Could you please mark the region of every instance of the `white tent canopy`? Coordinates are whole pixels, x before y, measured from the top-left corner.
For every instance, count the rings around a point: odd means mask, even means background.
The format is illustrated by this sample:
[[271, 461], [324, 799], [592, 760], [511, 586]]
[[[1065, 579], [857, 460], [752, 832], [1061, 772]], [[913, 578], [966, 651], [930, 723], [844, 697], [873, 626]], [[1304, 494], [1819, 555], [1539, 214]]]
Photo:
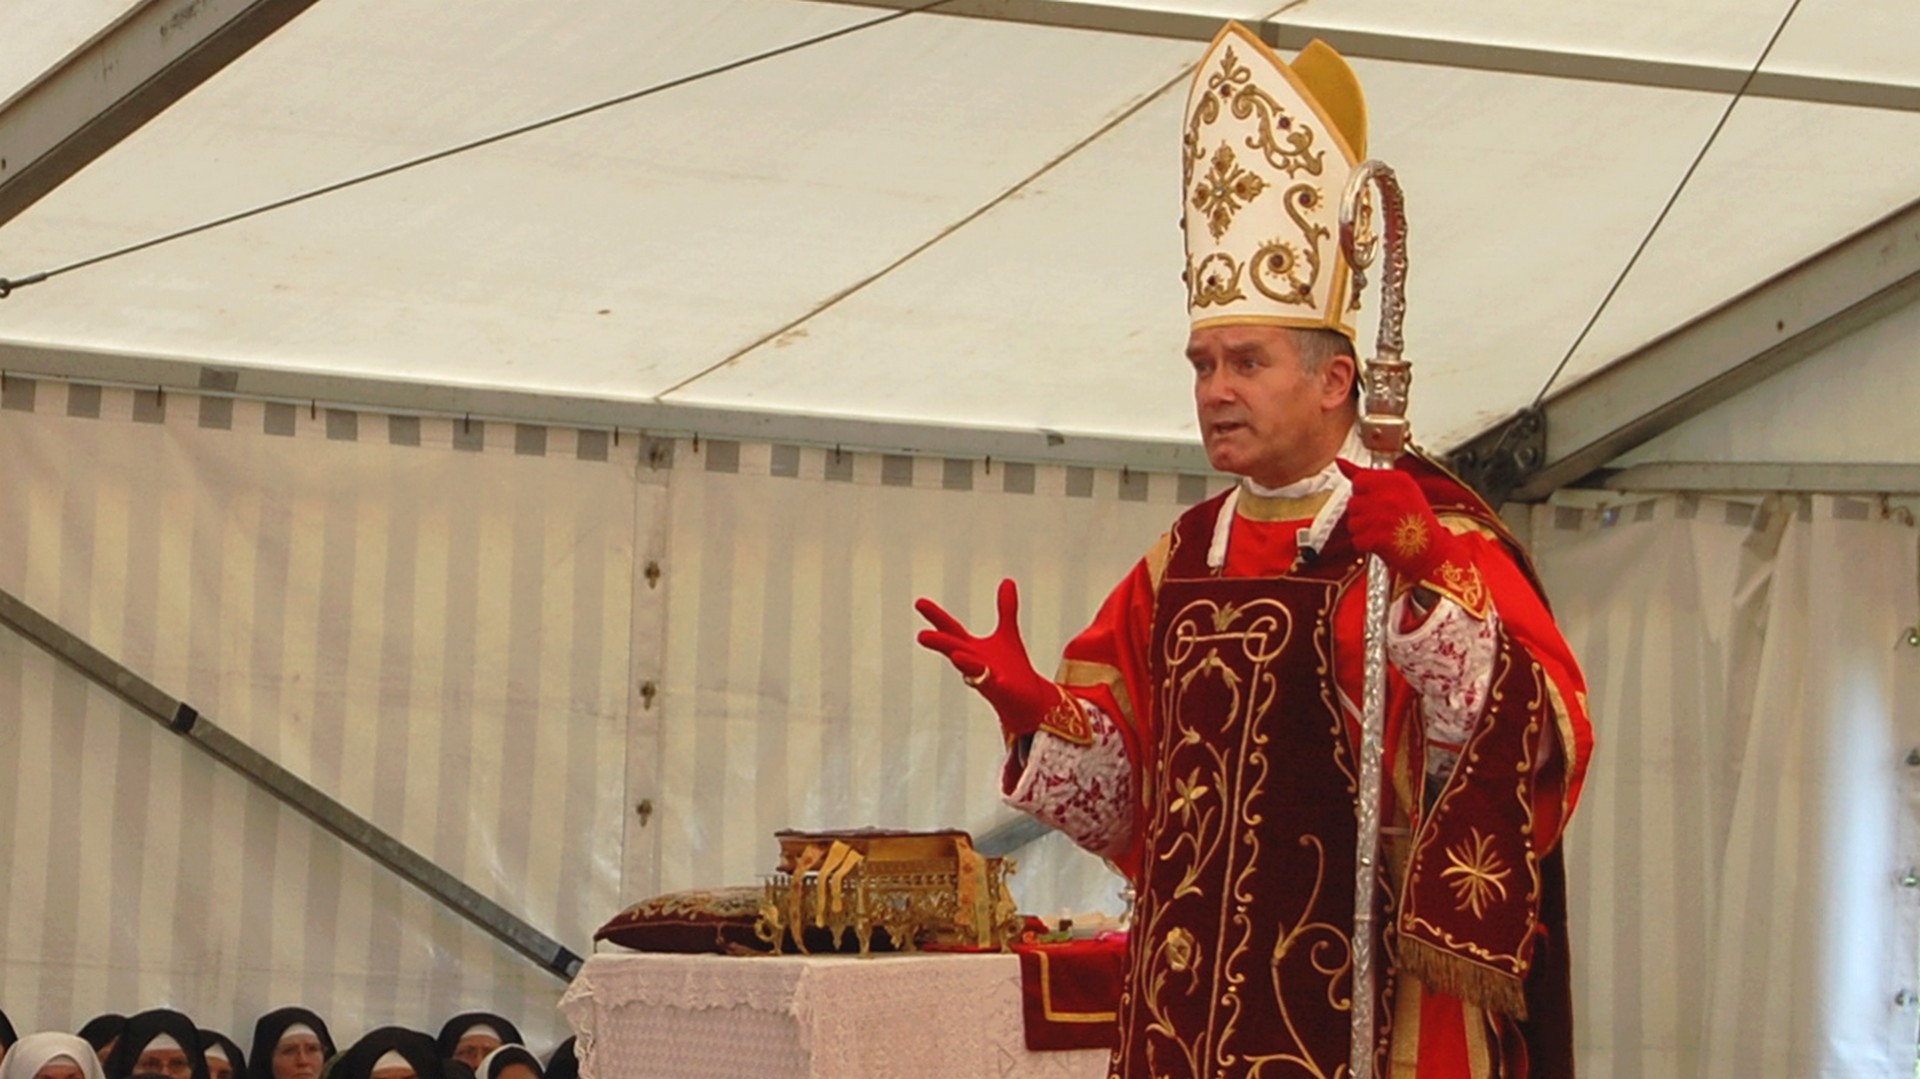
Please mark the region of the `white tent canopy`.
[[[378, 0], [0, 0], [0, 352], [0, 1002], [38, 1026], [168, 999], [218, 1025], [297, 999], [352, 1031], [498, 1002], [543, 1050], [561, 1037], [555, 980], [619, 904], [661, 891], [757, 881], [776, 828], [875, 825], [1015, 834], [992, 786], [1005, 746], [976, 696], [914, 643], [913, 597], [937, 596], [968, 624], [988, 619], [1002, 577], [1023, 582], [1022, 629], [1037, 658], [1054, 656], [1171, 517], [1218, 486], [1197, 446], [1185, 364], [1176, 148], [1186, 77], [1222, 18], [1241, 18], [1289, 52], [1318, 34], [1350, 56], [1369, 97], [1372, 153], [1399, 171], [1411, 216], [1408, 342], [1416, 435], [1427, 448], [1533, 454], [1515, 512], [1590, 681], [1601, 753], [1569, 839], [1586, 1073], [1889, 1076], [1910, 1065], [1920, 907], [1900, 871], [1920, 859], [1920, 647], [1913, 569], [1920, 364], [1920, 9], [1907, 0], [1709, 0], [1684, 7], [1486, 0], [1391, 6], [1348, 0], [953, 0], [928, 13], [906, 0]], [[313, 813], [176, 737], [180, 715], [245, 747], [543, 936], [528, 948]], [[1025, 846], [1015, 894], [1037, 913], [1118, 908], [1109, 870], [1054, 833]], [[97, 257], [619, 97], [623, 103], [133, 253]], [[98, 649], [109, 661], [74, 672], [49, 638]], [[1507, 422], [1550, 389], [1532, 435]]]
[[[1030, 0], [989, 19], [916, 14], [225, 228], [54, 277], [0, 303], [6, 369], [419, 409], [662, 429], [776, 433], [802, 441], [1073, 458], [1111, 464], [1198, 463], [1178, 345], [1183, 333], [1173, 155], [1186, 71], [1221, 18], [1266, 15], [1250, 3], [1083, 4]], [[1685, 10], [1478, 2], [1429, 11], [1337, 1], [1292, 7], [1263, 27], [1284, 40], [1318, 32], [1351, 53], [1370, 100], [1372, 153], [1396, 166], [1409, 193], [1413, 261], [1408, 329], [1418, 436], [1446, 451], [1533, 401], [1564, 356], [1555, 389], [1570, 385], [1904, 206], [1920, 188], [1920, 53], [1920, 13], [1901, 3], [1840, 0], [1797, 5], [1744, 98], [1727, 110], [1787, 9], [1730, 0]], [[547, 4], [330, 1], [316, 4], [0, 229], [0, 276], [17, 279], [526, 123], [888, 15], [878, 9], [798, 0]], [[7, 24], [35, 29], [0, 43], [0, 95], [27, 85], [129, 5], [9, 0]], [[1713, 145], [1591, 332], [1567, 355], [1710, 137]], [[1141, 34], [1043, 25], [1046, 21], [1144, 29]], [[241, 373], [208, 383], [202, 367]]]

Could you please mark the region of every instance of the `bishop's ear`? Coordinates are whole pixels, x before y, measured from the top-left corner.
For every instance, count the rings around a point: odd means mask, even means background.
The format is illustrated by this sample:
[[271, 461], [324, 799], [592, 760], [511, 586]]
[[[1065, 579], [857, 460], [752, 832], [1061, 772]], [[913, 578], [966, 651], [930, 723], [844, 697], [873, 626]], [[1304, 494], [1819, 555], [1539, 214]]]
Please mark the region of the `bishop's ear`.
[[1339, 354], [1329, 358], [1321, 367], [1323, 405], [1329, 410], [1340, 408], [1350, 401], [1358, 402], [1360, 395], [1359, 371], [1357, 361], [1351, 355]]

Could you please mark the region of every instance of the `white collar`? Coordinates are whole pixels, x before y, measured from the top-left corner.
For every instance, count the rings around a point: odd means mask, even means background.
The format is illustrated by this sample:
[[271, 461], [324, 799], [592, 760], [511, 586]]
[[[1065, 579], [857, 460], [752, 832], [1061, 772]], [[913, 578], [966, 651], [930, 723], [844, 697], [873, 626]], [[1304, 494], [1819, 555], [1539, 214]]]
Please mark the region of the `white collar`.
[[1209, 549], [1207, 564], [1216, 573], [1224, 568], [1231, 527], [1242, 489], [1258, 497], [1296, 499], [1331, 492], [1330, 496], [1308, 528], [1301, 530], [1297, 542], [1303, 554], [1324, 549], [1327, 539], [1343, 515], [1351, 494], [1351, 483], [1338, 467], [1338, 460], [1344, 460], [1364, 467], [1373, 459], [1361, 440], [1357, 422], [1349, 431], [1333, 461], [1313, 475], [1278, 488], [1266, 488], [1246, 476], [1230, 491], [1220, 507]]

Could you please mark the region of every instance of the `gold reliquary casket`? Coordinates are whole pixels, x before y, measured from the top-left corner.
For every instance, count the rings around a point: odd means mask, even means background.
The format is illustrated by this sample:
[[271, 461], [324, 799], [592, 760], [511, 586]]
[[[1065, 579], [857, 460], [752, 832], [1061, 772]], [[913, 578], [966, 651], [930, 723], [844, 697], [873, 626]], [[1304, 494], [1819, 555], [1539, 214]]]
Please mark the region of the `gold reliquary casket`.
[[801, 953], [854, 950], [869, 956], [876, 948], [912, 951], [924, 946], [1000, 950], [1016, 936], [1020, 923], [1006, 879], [1015, 870], [1011, 860], [979, 854], [966, 831], [911, 832], [858, 829], [820, 832], [781, 831], [775, 834], [781, 848], [778, 870], [767, 879], [756, 933], [779, 954], [790, 945]]

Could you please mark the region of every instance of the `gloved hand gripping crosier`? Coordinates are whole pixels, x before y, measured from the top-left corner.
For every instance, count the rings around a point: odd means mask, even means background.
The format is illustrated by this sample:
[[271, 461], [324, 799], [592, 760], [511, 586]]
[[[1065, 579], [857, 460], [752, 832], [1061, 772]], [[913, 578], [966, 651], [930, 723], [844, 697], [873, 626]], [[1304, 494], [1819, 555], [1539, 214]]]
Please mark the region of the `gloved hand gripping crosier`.
[[1338, 467], [1353, 484], [1353, 493], [1346, 512], [1346, 523], [1358, 550], [1379, 556], [1394, 573], [1396, 598], [1417, 587], [1448, 597], [1477, 618], [1486, 617], [1491, 598], [1466, 544], [1443, 525], [1412, 477], [1398, 470], [1362, 468], [1342, 459]]
[[1092, 739], [1088, 720], [1075, 699], [1056, 683], [1041, 676], [1033, 666], [1019, 632], [1017, 587], [1011, 579], [1004, 579], [998, 590], [998, 622], [991, 636], [975, 637], [954, 617], [929, 598], [916, 600], [916, 609], [934, 628], [920, 632], [917, 643], [945, 656], [963, 676], [964, 682], [982, 695], [995, 710], [1009, 742], [1044, 730], [1068, 741], [1084, 745]]

